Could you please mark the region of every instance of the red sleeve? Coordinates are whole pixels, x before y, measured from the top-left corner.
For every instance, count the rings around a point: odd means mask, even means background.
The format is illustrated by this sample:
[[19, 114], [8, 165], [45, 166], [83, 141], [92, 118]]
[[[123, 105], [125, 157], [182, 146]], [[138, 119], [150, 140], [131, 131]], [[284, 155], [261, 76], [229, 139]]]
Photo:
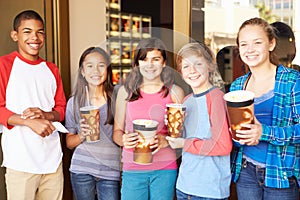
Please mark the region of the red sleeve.
[[12, 126], [7, 124], [8, 119], [15, 113], [11, 111], [6, 108], [6, 89], [10, 75], [12, 67], [13, 62], [16, 54], [12, 53], [11, 54], [0, 57], [0, 102], [0, 124], [1, 124], [10, 129], [14, 126]]
[[57, 88], [54, 100], [55, 100], [55, 104], [54, 109], [55, 110], [60, 113], [60, 121], [63, 121], [65, 116], [66, 103], [66, 99], [65, 95], [62, 80], [59, 71], [58, 67], [53, 63], [49, 62], [47, 62], [47, 65], [50, 69], [54, 75], [56, 80]]
[[232, 146], [232, 141], [231, 136], [229, 130], [229, 124], [227, 112], [225, 103], [223, 99], [223, 93], [219, 90], [215, 89], [206, 95], [208, 110], [210, 120], [212, 137], [208, 140], [194, 139], [186, 139], [183, 150], [190, 153], [208, 156], [220, 156], [227, 155], [231, 152]]

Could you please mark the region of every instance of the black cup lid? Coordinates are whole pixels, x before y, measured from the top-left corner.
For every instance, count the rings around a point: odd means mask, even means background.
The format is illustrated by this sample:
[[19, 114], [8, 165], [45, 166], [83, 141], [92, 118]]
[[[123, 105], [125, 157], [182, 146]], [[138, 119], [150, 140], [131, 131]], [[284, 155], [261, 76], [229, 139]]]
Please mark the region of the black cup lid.
[[245, 107], [250, 105], [254, 103], [254, 99], [250, 99], [252, 100], [248, 100], [243, 102], [233, 102], [227, 101], [227, 106], [232, 107]]
[[133, 128], [134, 130], [149, 131], [153, 131], [157, 129], [157, 127], [148, 127], [144, 125], [134, 124], [133, 123]]

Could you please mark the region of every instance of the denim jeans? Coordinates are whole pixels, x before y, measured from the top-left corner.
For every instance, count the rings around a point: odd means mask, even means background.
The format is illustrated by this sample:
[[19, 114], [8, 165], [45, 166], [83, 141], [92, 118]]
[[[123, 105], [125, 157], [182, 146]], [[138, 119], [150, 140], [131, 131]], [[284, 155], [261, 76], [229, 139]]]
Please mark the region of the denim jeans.
[[111, 180], [100, 179], [88, 174], [80, 174], [72, 173], [71, 171], [71, 181], [72, 187], [74, 194], [76, 200], [94, 200], [97, 194], [97, 199], [100, 200], [119, 200], [120, 198], [120, 182]]
[[290, 186], [289, 188], [275, 188], [265, 187], [264, 182], [265, 168], [262, 168], [244, 160], [243, 159], [243, 164], [241, 172], [238, 180], [236, 184], [237, 194], [239, 200], [278, 200], [276, 199], [283, 200], [299, 200], [299, 187], [297, 182], [294, 177], [289, 178], [289, 182]]
[[227, 200], [227, 198], [221, 199], [216, 199], [212, 198], [202, 197], [191, 195], [184, 193], [181, 191], [177, 189], [176, 190], [176, 194], [177, 200]]

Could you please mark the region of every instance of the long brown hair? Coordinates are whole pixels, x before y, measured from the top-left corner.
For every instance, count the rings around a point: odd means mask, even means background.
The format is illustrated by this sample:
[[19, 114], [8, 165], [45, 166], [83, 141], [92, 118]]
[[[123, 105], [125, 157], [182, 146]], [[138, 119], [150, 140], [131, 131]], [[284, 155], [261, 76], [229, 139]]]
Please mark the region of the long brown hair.
[[[239, 34], [241, 30], [245, 27], [249, 25], [255, 26], [255, 25], [260, 27], [263, 29], [267, 36], [270, 42], [271, 41], [274, 39], [277, 40], [277, 37], [275, 32], [274, 27], [271, 26], [268, 22], [261, 18], [256, 17], [245, 21], [240, 27], [237, 35], [236, 42], [239, 47]], [[274, 51], [274, 50], [269, 52], [270, 56], [270, 62], [275, 65], [279, 65], [279, 61]]]
[[76, 122], [80, 122], [79, 121], [78, 117], [76, 117], [76, 111], [78, 111], [80, 107], [85, 106], [87, 103], [86, 96], [87, 96], [85, 87], [88, 86], [88, 83], [84, 77], [83, 77], [81, 72], [83, 67], [83, 63], [87, 55], [96, 52], [100, 54], [104, 57], [107, 67], [107, 77], [103, 84], [102, 91], [106, 99], [107, 103], [107, 119], [105, 123], [106, 124], [110, 124], [112, 125], [114, 120], [113, 116], [112, 107], [112, 95], [113, 91], [112, 74], [112, 69], [109, 56], [106, 52], [106, 51], [99, 47], [90, 47], [84, 51], [81, 56], [79, 62], [79, 69], [77, 75], [77, 82], [75, 87], [73, 97], [74, 95], [74, 105], [73, 103], [74, 109], [74, 117]]
[[[148, 52], [153, 51], [151, 50], [156, 50], [160, 51], [163, 58], [166, 63], [167, 61], [167, 53], [165, 44], [159, 39], [154, 37], [150, 38], [149, 38], [141, 40], [136, 48], [134, 52], [134, 55], [132, 69], [130, 73], [126, 79], [125, 82], [124, 86], [128, 94], [127, 100], [131, 101], [135, 101], [141, 97], [140, 91], [140, 87], [143, 82], [143, 77], [139, 70], [139, 60], [144, 60], [146, 57]], [[162, 71], [160, 77], [164, 85], [160, 91], [163, 95], [163, 97], [166, 97], [169, 93], [169, 91], [174, 81], [174, 78], [173, 71], [170, 67], [166, 66], [165, 66]]]

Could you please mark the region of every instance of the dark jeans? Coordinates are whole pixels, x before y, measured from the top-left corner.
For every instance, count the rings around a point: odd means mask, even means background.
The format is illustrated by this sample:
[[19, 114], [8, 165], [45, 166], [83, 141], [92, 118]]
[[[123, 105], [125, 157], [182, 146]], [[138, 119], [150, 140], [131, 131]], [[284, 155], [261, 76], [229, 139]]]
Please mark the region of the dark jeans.
[[74, 194], [76, 200], [93, 200], [95, 199], [95, 195], [97, 195], [98, 200], [119, 200], [120, 198], [120, 183], [119, 181], [115, 181], [102, 179], [97, 178], [88, 174], [79, 174], [71, 173], [71, 179], [72, 187]]
[[204, 197], [200, 197], [192, 195], [191, 195], [184, 193], [177, 189], [176, 192], [176, 194], [177, 200], [227, 200], [227, 198], [221, 199], [208, 198]]
[[240, 176], [236, 184], [237, 194], [239, 200], [295, 200], [299, 200], [299, 187], [295, 177], [289, 178], [290, 187], [281, 189], [279, 188], [274, 188], [266, 187], [264, 184], [265, 168], [260, 167], [253, 164], [244, 160], [243, 159], [243, 164]]

